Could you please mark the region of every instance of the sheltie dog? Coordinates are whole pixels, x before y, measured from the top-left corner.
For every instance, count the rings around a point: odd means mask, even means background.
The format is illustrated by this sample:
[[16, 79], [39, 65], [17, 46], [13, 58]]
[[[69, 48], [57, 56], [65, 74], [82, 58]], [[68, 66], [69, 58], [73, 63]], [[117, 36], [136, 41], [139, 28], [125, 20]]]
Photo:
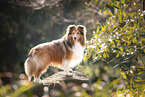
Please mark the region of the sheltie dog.
[[86, 38], [86, 28], [82, 25], [76, 25], [78, 26], [73, 25], [69, 25], [66, 31], [66, 33], [61, 39], [55, 40], [51, 42], [48, 42], [40, 44], [36, 46], [31, 49], [28, 55], [29, 56], [26, 60], [24, 64], [25, 70], [26, 75], [28, 76], [28, 80], [31, 81], [31, 79], [34, 75], [34, 82], [41, 82], [40, 77], [42, 73], [46, 72], [49, 66], [52, 66], [57, 67], [62, 69], [67, 73], [65, 74], [70, 75], [70, 73], [69, 71], [74, 67], [80, 63], [81, 63], [82, 59], [83, 59], [85, 46]]

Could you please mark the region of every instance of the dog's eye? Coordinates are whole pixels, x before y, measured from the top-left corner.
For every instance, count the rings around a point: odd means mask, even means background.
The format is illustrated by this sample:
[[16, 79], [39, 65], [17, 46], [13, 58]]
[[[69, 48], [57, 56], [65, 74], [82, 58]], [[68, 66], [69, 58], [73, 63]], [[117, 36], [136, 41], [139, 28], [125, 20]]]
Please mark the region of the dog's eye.
[[79, 34], [78, 32], [77, 34]]

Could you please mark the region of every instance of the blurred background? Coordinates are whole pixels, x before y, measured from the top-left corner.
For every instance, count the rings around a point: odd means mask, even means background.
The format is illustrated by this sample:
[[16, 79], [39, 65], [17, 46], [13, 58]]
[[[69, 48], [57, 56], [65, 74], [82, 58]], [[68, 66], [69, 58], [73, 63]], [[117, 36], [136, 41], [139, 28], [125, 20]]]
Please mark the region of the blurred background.
[[[121, 96], [125, 97], [140, 96], [145, 96], [145, 78], [144, 74], [145, 68], [145, 13], [145, 0], [0, 0], [0, 95], [3, 97], [17, 93], [24, 85], [16, 85], [16, 82], [22, 80], [26, 79], [24, 68], [24, 62], [30, 49], [34, 46], [38, 44], [50, 41], [61, 38], [65, 34], [67, 26], [71, 24], [79, 25], [80, 24], [86, 26], [87, 30], [87, 41], [84, 59], [82, 63], [74, 69], [83, 73], [89, 78], [93, 93], [94, 97], [109, 96]], [[59, 92], [50, 94], [53, 97], [58, 96], [66, 97], [71, 96], [91, 97], [86, 90], [79, 88], [73, 90], [76, 92], [69, 94], [64, 94]], [[43, 79], [54, 73], [59, 71], [57, 68], [50, 67], [47, 72], [47, 73], [42, 76]], [[25, 93], [25, 91], [30, 89], [26, 88], [20, 92], [19, 97], [22, 97], [22, 93], [24, 97], [30, 96], [28, 95], [34, 96], [33, 93]], [[30, 82], [26, 84], [31, 86]], [[45, 87], [44, 90], [48, 88]]]

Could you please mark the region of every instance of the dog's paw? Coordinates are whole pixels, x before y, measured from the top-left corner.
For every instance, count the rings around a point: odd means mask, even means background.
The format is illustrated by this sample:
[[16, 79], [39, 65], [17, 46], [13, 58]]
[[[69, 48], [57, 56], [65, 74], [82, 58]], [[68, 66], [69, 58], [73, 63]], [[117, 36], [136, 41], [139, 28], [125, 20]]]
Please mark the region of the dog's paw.
[[43, 82], [42, 81], [40, 78], [36, 78], [35, 77], [34, 82], [39, 83]]
[[65, 70], [66, 76], [72, 76], [72, 71], [68, 70], [66, 72]]
[[67, 74], [66, 77], [73, 77], [73, 74], [69, 73], [71, 74]]

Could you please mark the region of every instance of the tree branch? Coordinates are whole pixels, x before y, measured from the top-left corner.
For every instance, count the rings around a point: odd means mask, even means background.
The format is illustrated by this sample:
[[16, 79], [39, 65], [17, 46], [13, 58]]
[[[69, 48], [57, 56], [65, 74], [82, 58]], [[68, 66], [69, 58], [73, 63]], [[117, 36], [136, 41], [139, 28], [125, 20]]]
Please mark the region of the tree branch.
[[57, 4], [61, 1], [63, 0], [10, 0], [7, 2], [21, 6], [24, 6], [33, 8], [34, 10], [38, 10], [43, 8], [47, 6], [51, 7], [50, 8], [55, 5]]

